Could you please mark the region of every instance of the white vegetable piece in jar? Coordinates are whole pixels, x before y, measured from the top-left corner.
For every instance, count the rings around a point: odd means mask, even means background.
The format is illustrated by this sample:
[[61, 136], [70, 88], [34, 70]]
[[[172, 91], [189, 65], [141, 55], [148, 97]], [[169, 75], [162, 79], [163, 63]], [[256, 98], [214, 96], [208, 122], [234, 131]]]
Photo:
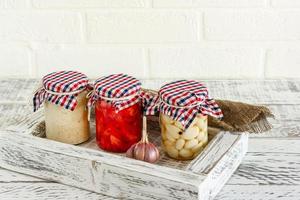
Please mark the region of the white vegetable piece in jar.
[[192, 159], [198, 155], [203, 149], [206, 145], [208, 141], [207, 130], [207, 117], [199, 114], [192, 123], [190, 127], [186, 131], [180, 122], [172, 120], [170, 117], [161, 113], [160, 116], [160, 123], [162, 135], [162, 143], [165, 150], [168, 155], [173, 158], [181, 160], [185, 160]]

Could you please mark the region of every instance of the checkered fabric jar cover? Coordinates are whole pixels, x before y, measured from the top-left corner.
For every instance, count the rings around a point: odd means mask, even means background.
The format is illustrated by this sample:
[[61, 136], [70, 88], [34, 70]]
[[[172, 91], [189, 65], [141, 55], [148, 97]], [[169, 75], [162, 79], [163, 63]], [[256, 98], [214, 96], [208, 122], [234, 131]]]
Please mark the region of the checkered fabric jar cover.
[[160, 89], [157, 95], [145, 92], [142, 94], [144, 99], [144, 108], [146, 112], [146, 115], [153, 115], [159, 112], [169, 116], [174, 120], [181, 122], [185, 129], [189, 127], [198, 113], [204, 115], [208, 115], [221, 119], [223, 115], [221, 110], [214, 100], [208, 96], [208, 89], [201, 83], [196, 81], [190, 80], [179, 80], [164, 85]]
[[54, 72], [47, 75], [43, 77], [42, 81], [42, 85], [35, 93], [33, 99], [34, 111], [37, 111], [41, 106], [43, 102], [47, 100], [47, 101], [52, 103], [63, 107], [72, 111], [76, 108], [78, 102], [76, 98], [79, 93], [90, 87], [88, 83], [88, 79], [87, 76], [79, 72], [73, 71], [57, 71], [59, 72]]
[[111, 101], [113, 106], [116, 108], [116, 113], [131, 106], [135, 104], [140, 101], [141, 82], [135, 78], [125, 74], [113, 74], [108, 76], [100, 78], [95, 81], [94, 87], [94, 91], [89, 100], [88, 106], [93, 106], [94, 102], [100, 99]]

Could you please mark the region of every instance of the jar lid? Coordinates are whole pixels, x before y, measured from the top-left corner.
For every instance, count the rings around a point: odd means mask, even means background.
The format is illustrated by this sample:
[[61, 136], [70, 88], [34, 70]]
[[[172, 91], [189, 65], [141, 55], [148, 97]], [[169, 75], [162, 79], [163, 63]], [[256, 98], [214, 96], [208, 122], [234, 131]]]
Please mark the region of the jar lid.
[[88, 84], [88, 80], [87, 76], [82, 73], [74, 71], [59, 71], [57, 72], [53, 72], [47, 75], [42, 78], [42, 85], [35, 93], [33, 99], [34, 111], [38, 110], [44, 101], [47, 100], [47, 101], [61, 106], [65, 108], [73, 111], [77, 105], [77, 101], [76, 96], [81, 92], [87, 88]]
[[138, 102], [140, 98], [139, 93], [141, 89], [141, 82], [137, 79], [131, 76], [124, 74], [114, 74], [107, 76], [103, 77], [96, 80], [94, 86], [94, 91], [89, 101], [89, 107], [96, 101], [100, 99], [111, 101], [117, 112], [129, 107], [133, 105]]
[[217, 104], [214, 99], [210, 98], [208, 92], [208, 88], [201, 83], [197, 81], [191, 80], [179, 80], [164, 85], [159, 89], [158, 95], [154, 96], [152, 94], [152, 98], [148, 99], [148, 103], [146, 111], [146, 114], [153, 114], [156, 110], [164, 114], [170, 116], [174, 120], [181, 122], [181, 123], [186, 130], [192, 123], [197, 114], [208, 115], [218, 118], [222, 118], [223, 115], [221, 110]]

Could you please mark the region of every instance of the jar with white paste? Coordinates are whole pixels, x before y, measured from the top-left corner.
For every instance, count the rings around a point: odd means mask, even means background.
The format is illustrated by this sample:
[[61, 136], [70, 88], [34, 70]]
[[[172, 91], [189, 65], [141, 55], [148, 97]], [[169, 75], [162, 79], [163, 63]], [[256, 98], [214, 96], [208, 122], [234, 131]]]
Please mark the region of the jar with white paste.
[[215, 101], [208, 96], [208, 90], [202, 83], [191, 80], [181, 80], [169, 83], [161, 87], [155, 99], [148, 99], [146, 105], [147, 114], [153, 114], [156, 112], [160, 112], [160, 122], [162, 141], [162, 146], [168, 156], [180, 160], [187, 160], [195, 158], [204, 148], [208, 142], [208, 115], [218, 118], [222, 118], [222, 113]]
[[86, 96], [89, 90], [88, 80], [87, 76], [79, 72], [73, 71], [60, 71], [51, 73], [43, 77], [42, 82], [42, 86], [36, 92], [33, 99], [34, 107], [34, 111], [37, 111], [44, 102], [46, 134], [46, 138], [69, 144], [78, 144], [87, 141], [90, 136], [90, 131], [88, 119], [87, 99]]

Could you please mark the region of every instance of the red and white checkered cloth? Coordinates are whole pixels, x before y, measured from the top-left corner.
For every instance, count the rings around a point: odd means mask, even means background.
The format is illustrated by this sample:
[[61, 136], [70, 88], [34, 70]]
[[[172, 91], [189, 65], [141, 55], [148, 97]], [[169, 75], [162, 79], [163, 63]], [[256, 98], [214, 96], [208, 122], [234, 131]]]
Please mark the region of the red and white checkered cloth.
[[108, 76], [100, 78], [95, 81], [94, 87], [94, 91], [91, 97], [90, 97], [88, 105], [91, 106], [95, 103], [94, 102], [100, 99], [110, 100], [116, 109], [116, 113], [135, 104], [140, 101], [141, 82], [135, 78], [125, 74], [113, 74]]
[[160, 112], [169, 116], [174, 120], [181, 122], [183, 126], [187, 129], [191, 124], [198, 113], [205, 115], [209, 115], [218, 118], [222, 118], [223, 116], [222, 111], [213, 99], [209, 97], [208, 93], [208, 89], [201, 83], [196, 81], [190, 80], [179, 80], [167, 84], [161, 87], [157, 95], [143, 93], [145, 111], [146, 115], [152, 115]]
[[46, 100], [54, 104], [59, 105], [65, 108], [73, 111], [77, 105], [77, 101], [76, 96], [82, 91], [89, 87], [88, 80], [87, 76], [79, 72], [73, 71], [57, 71], [59, 72], [54, 72], [47, 75], [43, 77], [42, 82], [42, 87], [38, 89], [34, 95], [33, 99], [34, 111], [38, 110], [42, 104]]

